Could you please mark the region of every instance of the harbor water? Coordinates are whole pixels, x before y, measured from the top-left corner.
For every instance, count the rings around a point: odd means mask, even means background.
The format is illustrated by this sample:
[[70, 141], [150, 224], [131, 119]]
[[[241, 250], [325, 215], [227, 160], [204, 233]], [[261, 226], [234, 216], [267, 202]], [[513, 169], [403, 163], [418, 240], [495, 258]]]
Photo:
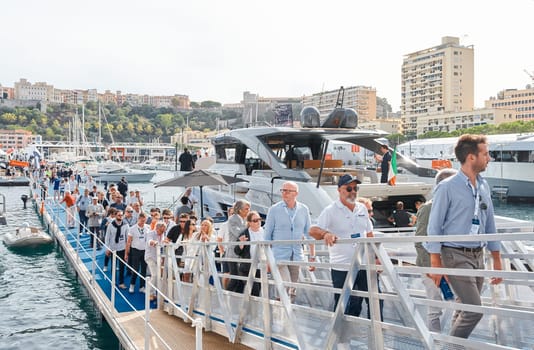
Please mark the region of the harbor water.
[[[115, 350], [119, 348], [118, 340], [101, 316], [83, 287], [78, 281], [74, 272], [58, 247], [53, 245], [47, 248], [30, 251], [15, 251], [7, 248], [4, 244], [0, 244], [0, 349], [80, 349]], [[20, 224], [27, 222], [31, 225], [41, 225], [37, 216], [29, 201], [27, 209], [23, 209], [21, 195], [30, 193], [27, 187], [0, 187], [0, 192], [6, 196], [7, 226], [0, 226], [0, 236], [15, 229]], [[182, 188], [155, 188], [151, 182], [146, 184], [130, 184], [130, 189], [139, 189], [148, 208], [155, 202], [162, 206], [170, 206], [181, 195]], [[531, 203], [513, 203], [495, 202], [496, 214], [526, 220], [534, 220]], [[160, 181], [173, 176], [171, 172], [157, 172], [154, 181]]]
[[[102, 320], [91, 299], [77, 279], [75, 273], [59, 248], [53, 245], [42, 248], [29, 250], [10, 250], [2, 243], [0, 247], [0, 349], [81, 349], [114, 350], [118, 349], [119, 343], [109, 326]], [[41, 226], [35, 211], [28, 201], [28, 209], [23, 209], [21, 195], [30, 193], [27, 187], [0, 188], [0, 192], [6, 196], [6, 217], [8, 226], [0, 226], [0, 236], [15, 229], [21, 223], [26, 222], [33, 226]]]

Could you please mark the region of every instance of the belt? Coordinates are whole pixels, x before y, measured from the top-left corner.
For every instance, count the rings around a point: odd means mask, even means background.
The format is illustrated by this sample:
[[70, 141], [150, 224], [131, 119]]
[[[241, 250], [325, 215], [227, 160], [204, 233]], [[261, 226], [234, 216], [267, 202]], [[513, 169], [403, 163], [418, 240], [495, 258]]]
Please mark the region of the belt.
[[468, 247], [456, 247], [448, 246], [444, 246], [442, 247], [453, 249], [462, 251], [465, 253], [477, 253], [482, 251], [483, 249], [483, 247], [472, 247], [474, 248]]

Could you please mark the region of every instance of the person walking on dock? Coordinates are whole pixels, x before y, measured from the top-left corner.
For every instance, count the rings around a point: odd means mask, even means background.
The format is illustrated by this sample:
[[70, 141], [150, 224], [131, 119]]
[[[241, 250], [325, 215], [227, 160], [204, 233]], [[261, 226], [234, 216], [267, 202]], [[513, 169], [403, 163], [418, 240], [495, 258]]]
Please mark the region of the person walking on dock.
[[88, 219], [87, 212], [88, 207], [91, 202], [91, 200], [89, 196], [89, 189], [86, 188], [83, 195], [79, 196], [76, 201], [76, 206], [78, 211], [79, 221], [79, 233], [80, 235], [84, 233], [86, 231], [88, 223]]
[[121, 180], [117, 183], [117, 189], [124, 199], [127, 197], [128, 191], [128, 183], [126, 179], [126, 177], [122, 176]]
[[[309, 238], [309, 231], [311, 224], [311, 220], [309, 210], [307, 206], [297, 201], [299, 187], [294, 181], [287, 181], [282, 184], [281, 193], [282, 200], [271, 207], [268, 212], [264, 228], [265, 234], [265, 240], [271, 241], [284, 240], [301, 240], [305, 238]], [[296, 243], [294, 244], [273, 244], [272, 249], [273, 254], [276, 261], [304, 261], [305, 259], [302, 243]], [[296, 265], [277, 264], [281, 277], [284, 282], [298, 282], [300, 270], [300, 266]], [[296, 296], [296, 288], [290, 286], [287, 291], [292, 303]], [[310, 261], [315, 261], [315, 247], [312, 243], [310, 246]]]
[[[436, 187], [429, 219], [428, 230], [428, 236], [445, 236], [463, 234], [476, 236], [482, 234], [491, 234], [497, 232], [495, 222], [494, 211], [489, 184], [480, 175], [486, 168], [491, 158], [489, 154], [489, 148], [486, 136], [480, 135], [463, 134], [458, 140], [454, 150], [456, 156], [461, 165], [460, 170], [457, 174], [443, 181]], [[441, 268], [484, 269], [484, 246], [490, 251], [493, 259], [493, 266], [495, 270], [502, 270], [502, 264], [500, 252], [500, 242], [496, 241], [483, 242], [478, 240], [474, 236], [474, 241], [457, 242], [453, 241], [441, 242], [427, 242], [424, 246], [430, 254], [431, 267]], [[449, 275], [447, 279], [455, 295], [461, 303], [480, 306], [482, 301], [480, 295], [485, 277], [469, 277]], [[482, 317], [482, 313], [456, 310], [450, 335], [464, 338], [468, 338]], [[438, 273], [429, 275], [437, 287], [440, 283], [443, 275]], [[499, 284], [503, 279], [495, 277], [490, 279], [490, 284]]]
[[[101, 224], [105, 214], [105, 210], [102, 204], [98, 203], [98, 197], [92, 197], [92, 203], [88, 207], [87, 212], [89, 229], [91, 233], [90, 243], [90, 247], [93, 248], [96, 238], [101, 239], [100, 230]], [[97, 248], [100, 249], [101, 244], [99, 241], [97, 244]]]
[[[346, 239], [362, 237], [373, 237], [373, 227], [366, 206], [356, 201], [358, 186], [361, 182], [357, 177], [349, 174], [345, 174], [339, 178], [338, 187], [339, 199], [333, 202], [322, 211], [318, 219], [317, 225], [312, 226], [310, 230], [310, 235], [316, 239], [324, 239], [325, 243], [328, 247], [330, 258], [330, 263], [335, 264], [351, 264], [353, 256], [356, 250], [354, 244], [341, 244], [337, 243], [337, 239]], [[332, 283], [334, 288], [342, 288], [345, 282], [348, 272], [346, 268], [331, 268], [331, 273]], [[360, 316], [362, 303], [362, 298], [350, 295], [345, 311], [345, 314], [356, 316]], [[367, 291], [367, 277], [365, 271], [361, 273], [359, 270], [353, 285], [353, 290], [358, 290]], [[340, 294], [336, 293], [334, 297], [335, 303], [334, 309], [337, 308]]]
[[68, 228], [74, 228], [75, 226], [75, 212], [76, 208], [75, 204], [76, 200], [74, 196], [72, 195], [70, 191], [66, 191], [64, 196], [60, 203], [65, 203], [66, 207], [67, 221], [66, 219]]
[[125, 262], [126, 243], [129, 227], [123, 220], [123, 212], [118, 210], [115, 215], [115, 219], [108, 225], [105, 239], [105, 243], [108, 248], [106, 252], [107, 257], [111, 256], [114, 251], [119, 259], [118, 263], [119, 269], [118, 283], [120, 288], [123, 289], [127, 288], [124, 283]]
[[[237, 200], [234, 205], [234, 213], [228, 220], [228, 242], [234, 242], [238, 241], [241, 234], [247, 227], [246, 218], [250, 210], [250, 202], [243, 200]], [[227, 286], [227, 290], [240, 293], [243, 291], [244, 286], [242, 281], [231, 277], [239, 275], [238, 268], [238, 262], [232, 261], [228, 261], [227, 264], [230, 279]], [[238, 257], [233, 246], [227, 245], [229, 246], [225, 246], [225, 253], [224, 257], [227, 258], [237, 259]]]
[[150, 282], [153, 286], [149, 288], [152, 292], [150, 298], [152, 300], [154, 300], [156, 296], [156, 292], [154, 291], [154, 287], [157, 287], [157, 279], [158, 275], [157, 262], [157, 249], [159, 249], [164, 241], [166, 228], [166, 224], [162, 221], [158, 221], [155, 225], [155, 229], [148, 232], [146, 239], [146, 246], [144, 258], [146, 263], [148, 267], [148, 273], [150, 276]]
[[[417, 224], [415, 234], [417, 236], [427, 236], [428, 222], [432, 206], [432, 200], [430, 200], [420, 206], [417, 213]], [[429, 306], [427, 314], [427, 322], [429, 330], [435, 332], [441, 332], [441, 322], [440, 317], [442, 314], [442, 308], [434, 307]], [[422, 274], [422, 280], [426, 294], [429, 299], [441, 301], [442, 300], [441, 291], [434, 283], [428, 274]], [[422, 242], [415, 242], [415, 246], [417, 254], [416, 265], [422, 267], [430, 267], [430, 256], [424, 247]], [[438, 172], [435, 178], [435, 182], [436, 186], [445, 179], [456, 174], [458, 170], [447, 168]]]
[[[146, 213], [140, 213], [137, 223], [135, 225], [131, 226], [128, 232], [128, 236], [126, 245], [125, 260], [131, 263], [132, 272], [130, 282], [129, 293], [134, 293], [137, 276], [137, 272], [140, 272], [142, 277], [146, 277], [146, 269], [147, 265], [144, 258], [146, 245], [146, 238], [150, 227], [146, 223]], [[144, 294], [145, 291], [145, 280], [141, 277], [139, 291]]]

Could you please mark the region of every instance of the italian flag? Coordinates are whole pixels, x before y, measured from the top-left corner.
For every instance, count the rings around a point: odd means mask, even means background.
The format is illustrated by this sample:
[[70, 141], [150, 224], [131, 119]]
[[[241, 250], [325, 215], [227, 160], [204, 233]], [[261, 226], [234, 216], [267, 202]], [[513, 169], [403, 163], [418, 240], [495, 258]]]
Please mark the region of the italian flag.
[[397, 155], [396, 148], [395, 146], [392, 156], [391, 162], [388, 173], [388, 184], [392, 186], [395, 186], [396, 182], [396, 176], [398, 172], [397, 169]]

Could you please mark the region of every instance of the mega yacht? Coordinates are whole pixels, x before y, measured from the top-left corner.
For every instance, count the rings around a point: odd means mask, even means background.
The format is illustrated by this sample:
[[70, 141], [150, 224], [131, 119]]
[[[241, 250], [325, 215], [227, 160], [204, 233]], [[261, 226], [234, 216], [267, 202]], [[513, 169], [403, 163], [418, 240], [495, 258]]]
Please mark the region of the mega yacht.
[[[487, 135], [491, 158], [487, 168], [482, 174], [490, 186], [493, 195], [501, 198], [534, 200], [534, 134], [502, 134], [500, 135]], [[411, 158], [421, 166], [432, 167], [432, 162], [438, 160], [449, 160], [452, 167], [459, 168], [459, 164], [456, 160], [454, 153], [454, 147], [458, 139], [457, 137], [451, 138], [421, 139], [408, 142], [398, 146], [397, 151]]]
[[[373, 204], [377, 226], [390, 225], [387, 220], [397, 201], [402, 200], [408, 209], [414, 209], [415, 200], [430, 196], [432, 186], [425, 183], [398, 183], [395, 187], [379, 182], [379, 176], [375, 169], [345, 164], [339, 159], [333, 159], [327, 152], [330, 141], [344, 141], [377, 153], [381, 144], [378, 140], [388, 134], [384, 131], [361, 129], [356, 126], [357, 122], [349, 122], [344, 119], [329, 118], [320, 126], [309, 122], [303, 117], [302, 127], [255, 127], [231, 130], [215, 137], [212, 141], [215, 148], [216, 162], [208, 170], [227, 175], [241, 177], [249, 181], [224, 187], [204, 187], [204, 213], [215, 217], [224, 215], [228, 207], [238, 199], [246, 199], [252, 203], [252, 209], [258, 210], [261, 215], [265, 215], [272, 204], [281, 200], [280, 189], [284, 181], [291, 180], [299, 184], [299, 200], [309, 207], [312, 218], [317, 218], [323, 208], [338, 198], [337, 183], [339, 177], [346, 173], [356, 174], [361, 181], [359, 196], [371, 198]], [[407, 159], [399, 156], [398, 164], [415, 173], [426, 173], [430, 169], [423, 169]]]

